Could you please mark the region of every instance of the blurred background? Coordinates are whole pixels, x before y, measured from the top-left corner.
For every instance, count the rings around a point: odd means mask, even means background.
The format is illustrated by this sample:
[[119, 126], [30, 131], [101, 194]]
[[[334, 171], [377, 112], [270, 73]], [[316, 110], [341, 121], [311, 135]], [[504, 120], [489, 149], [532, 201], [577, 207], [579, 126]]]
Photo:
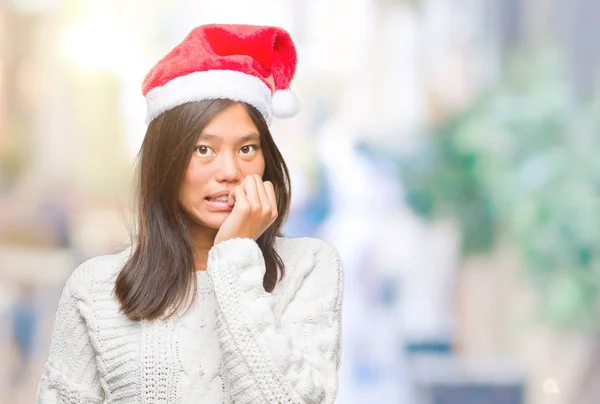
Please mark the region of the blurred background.
[[55, 311], [64, 282], [77, 265], [92, 256], [120, 251], [127, 244], [133, 164], [145, 132], [145, 104], [140, 88], [145, 72], [195, 26], [209, 22], [271, 24], [287, 28], [297, 43], [299, 57], [298, 73], [292, 87], [303, 104], [297, 118], [273, 123], [272, 131], [292, 171], [293, 207], [285, 232], [288, 236], [317, 236], [336, 244], [345, 262], [346, 281], [339, 403], [490, 404], [594, 404], [600, 402], [600, 239], [600, 100], [597, 83], [600, 60], [600, 2], [594, 0], [223, 0], [0, 0], [0, 403], [32, 403], [48, 350]]

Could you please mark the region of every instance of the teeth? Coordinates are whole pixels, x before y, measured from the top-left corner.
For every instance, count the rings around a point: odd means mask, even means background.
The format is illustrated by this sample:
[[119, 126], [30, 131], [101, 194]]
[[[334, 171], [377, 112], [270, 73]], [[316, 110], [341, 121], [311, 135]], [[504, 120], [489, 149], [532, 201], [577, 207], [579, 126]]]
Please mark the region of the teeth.
[[228, 197], [226, 196], [220, 196], [222, 197], [214, 198], [210, 199], [211, 201], [218, 202], [226, 202], [228, 201]]

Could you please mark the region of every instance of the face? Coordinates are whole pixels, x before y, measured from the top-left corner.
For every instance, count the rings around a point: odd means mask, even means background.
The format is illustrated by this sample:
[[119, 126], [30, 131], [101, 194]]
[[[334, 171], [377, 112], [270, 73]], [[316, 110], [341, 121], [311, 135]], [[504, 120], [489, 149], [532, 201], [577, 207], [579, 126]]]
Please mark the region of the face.
[[207, 231], [219, 229], [222, 224], [231, 212], [231, 208], [225, 203], [220, 203], [216, 198], [220, 195], [227, 196], [228, 192], [241, 183], [246, 175], [257, 174], [263, 177], [265, 166], [265, 162], [261, 146], [261, 141], [259, 133], [250, 116], [242, 105], [236, 103], [229, 106], [223, 110], [208, 123], [199, 135], [191, 158], [188, 165], [182, 185], [179, 192], [179, 202], [188, 215], [199, 228]]

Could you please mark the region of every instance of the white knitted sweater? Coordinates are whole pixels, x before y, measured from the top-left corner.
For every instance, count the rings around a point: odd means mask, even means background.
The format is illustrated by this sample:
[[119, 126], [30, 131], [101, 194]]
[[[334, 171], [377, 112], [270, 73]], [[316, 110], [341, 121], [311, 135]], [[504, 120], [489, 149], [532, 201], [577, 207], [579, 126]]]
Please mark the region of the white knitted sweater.
[[338, 252], [331, 244], [314, 238], [278, 238], [275, 246], [285, 264], [286, 274], [271, 293], [264, 292], [262, 283], [265, 267], [261, 250], [252, 239], [231, 239], [215, 246], [209, 251], [207, 271], [197, 271], [198, 287], [197, 298], [190, 309], [166, 320], [132, 321], [119, 312], [119, 305], [112, 292], [116, 275], [128, 257], [129, 251], [90, 259], [77, 268], [66, 283], [56, 315], [49, 356], [39, 384], [36, 399], [37, 404], [156, 403], [333, 403], [337, 394], [341, 347], [341, 309], [343, 297], [343, 270]]

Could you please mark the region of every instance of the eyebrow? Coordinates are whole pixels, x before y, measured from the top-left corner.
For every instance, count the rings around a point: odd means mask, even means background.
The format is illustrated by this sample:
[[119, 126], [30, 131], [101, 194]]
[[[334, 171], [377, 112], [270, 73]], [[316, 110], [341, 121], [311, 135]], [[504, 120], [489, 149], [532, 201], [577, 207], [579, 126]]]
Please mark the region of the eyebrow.
[[[260, 136], [255, 133], [251, 133], [242, 137], [238, 140], [241, 143], [253, 140], [256, 141], [260, 140]], [[198, 140], [204, 139], [205, 140], [221, 140], [223, 139], [219, 136], [207, 133], [201, 133], [199, 137], [198, 136]]]

